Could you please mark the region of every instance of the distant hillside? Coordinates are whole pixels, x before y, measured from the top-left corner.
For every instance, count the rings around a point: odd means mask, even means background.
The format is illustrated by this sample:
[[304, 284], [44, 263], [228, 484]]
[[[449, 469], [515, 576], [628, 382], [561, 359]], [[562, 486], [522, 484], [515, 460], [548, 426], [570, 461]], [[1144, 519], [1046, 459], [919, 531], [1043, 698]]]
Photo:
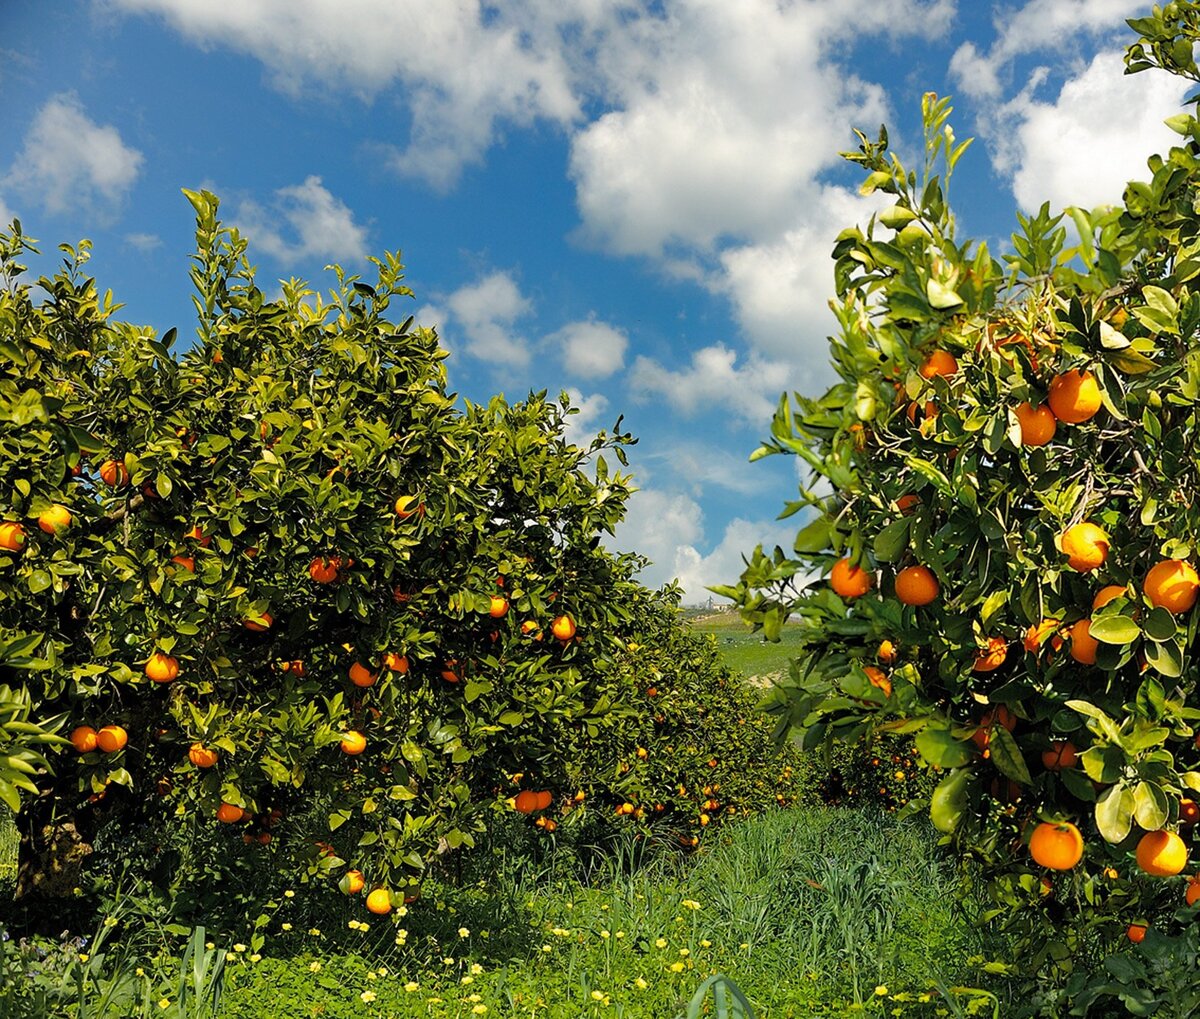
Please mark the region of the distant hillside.
[[757, 677], [764, 680], [772, 676], [785, 673], [791, 658], [798, 654], [800, 629], [798, 625], [785, 625], [780, 643], [772, 643], [765, 640], [760, 632], [755, 635], [734, 609], [718, 607], [710, 609], [693, 608], [685, 610], [685, 617], [697, 631], [715, 634], [724, 658], [729, 666], [742, 672], [748, 677]]

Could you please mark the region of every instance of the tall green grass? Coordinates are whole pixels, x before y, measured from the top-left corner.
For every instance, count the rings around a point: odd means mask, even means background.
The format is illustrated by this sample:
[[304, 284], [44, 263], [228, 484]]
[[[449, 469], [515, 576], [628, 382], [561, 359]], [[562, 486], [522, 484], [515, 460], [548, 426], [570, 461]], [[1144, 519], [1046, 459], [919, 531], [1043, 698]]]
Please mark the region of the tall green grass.
[[797, 656], [800, 649], [801, 629], [799, 625], [784, 626], [780, 642], [774, 643], [765, 640], [761, 632], [754, 634], [735, 611], [718, 610], [711, 613], [691, 614], [690, 623], [696, 631], [712, 635], [717, 641], [720, 652], [726, 664], [748, 676], [767, 676], [779, 673], [786, 673], [791, 659]]

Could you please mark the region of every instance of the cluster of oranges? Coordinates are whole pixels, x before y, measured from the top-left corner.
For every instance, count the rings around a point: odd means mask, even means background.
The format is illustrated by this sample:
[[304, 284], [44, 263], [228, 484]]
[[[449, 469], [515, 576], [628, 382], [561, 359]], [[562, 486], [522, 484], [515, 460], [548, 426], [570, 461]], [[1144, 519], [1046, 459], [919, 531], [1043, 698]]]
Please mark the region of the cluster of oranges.
[[69, 738], [72, 745], [80, 754], [88, 753], [98, 750], [105, 753], [115, 753], [123, 749], [127, 745], [128, 735], [125, 729], [119, 725], [109, 723], [98, 730], [86, 725], [77, 726], [71, 732]]

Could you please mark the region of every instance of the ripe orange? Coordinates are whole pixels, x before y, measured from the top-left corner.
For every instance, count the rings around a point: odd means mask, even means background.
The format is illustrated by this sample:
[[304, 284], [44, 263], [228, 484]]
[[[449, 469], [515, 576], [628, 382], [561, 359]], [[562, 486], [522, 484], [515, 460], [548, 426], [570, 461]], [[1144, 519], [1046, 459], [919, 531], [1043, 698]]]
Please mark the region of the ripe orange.
[[918, 370], [920, 375], [927, 379], [939, 376], [944, 377], [955, 374], [960, 368], [955, 357], [947, 351], [941, 350], [933, 350]]
[[1090, 636], [1090, 619], [1081, 619], [1074, 623], [1070, 628], [1069, 632], [1071, 644], [1069, 653], [1074, 660], [1085, 665], [1095, 665], [1099, 642]]
[[538, 794], [531, 790], [523, 790], [518, 793], [514, 799], [514, 806], [517, 811], [524, 814], [528, 814], [537, 809]]
[[843, 558], [834, 564], [830, 574], [830, 584], [834, 592], [844, 599], [851, 599], [859, 597], [867, 593], [873, 587], [873, 578], [871, 573], [863, 569], [847, 558]]
[[553, 620], [551, 628], [553, 636], [561, 641], [568, 641], [576, 634], [576, 625], [573, 619], [567, 615], [560, 615]]
[[1037, 825], [1030, 839], [1029, 847], [1032, 858], [1038, 865], [1055, 870], [1068, 870], [1077, 865], [1082, 858], [1084, 845], [1081, 833], [1073, 824], [1066, 822], [1055, 824], [1043, 822]]
[[872, 686], [881, 690], [886, 696], [890, 697], [893, 689], [891, 682], [885, 674], [879, 669], [873, 666], [864, 666], [863, 670]]
[[1007, 656], [1007, 641], [1001, 637], [993, 637], [988, 640], [987, 648], [978, 650], [972, 667], [973, 671], [983, 673], [994, 671], [1003, 664]]
[[1142, 943], [1146, 935], [1148, 929], [1148, 925], [1140, 923], [1129, 924], [1126, 932], [1128, 940], [1134, 944], [1138, 944]]
[[1195, 800], [1188, 798], [1180, 799], [1179, 810], [1179, 819], [1181, 824], [1188, 825], [1194, 825], [1200, 818], [1200, 805]]
[[1088, 572], [1096, 569], [1105, 563], [1109, 549], [1109, 536], [1103, 529], [1092, 523], [1084, 521], [1073, 525], [1063, 533], [1060, 540], [1062, 552], [1068, 557], [1068, 564], [1074, 569], [1080, 572]]
[[314, 582], [322, 584], [329, 584], [338, 580], [340, 560], [318, 557], [311, 561], [308, 570], [310, 577]]
[[1056, 433], [1057, 420], [1051, 410], [1045, 405], [1033, 406], [1026, 401], [1017, 406], [1015, 411], [1020, 427], [1022, 446], [1039, 447], [1049, 443]]
[[371, 913], [379, 915], [385, 915], [391, 912], [392, 908], [391, 896], [389, 891], [384, 888], [375, 888], [368, 896], [366, 902], [366, 907]]
[[1101, 405], [1101, 398], [1099, 388], [1092, 373], [1076, 369], [1056, 376], [1051, 383], [1048, 398], [1050, 408], [1058, 419], [1066, 423], [1075, 424], [1086, 422], [1097, 413]]
[[536, 799], [535, 806], [535, 810], [542, 810], [547, 809], [551, 805], [553, 798], [551, 792], [542, 790], [535, 794]]
[[915, 494], [910, 493], [900, 496], [896, 501], [896, 506], [903, 515], [911, 515], [921, 502], [920, 497]]
[[1050, 749], [1042, 752], [1042, 763], [1047, 770], [1057, 772], [1067, 768], [1075, 767], [1078, 762], [1078, 755], [1077, 750], [1073, 743], [1068, 740], [1057, 740], [1052, 743]]
[[216, 811], [216, 817], [218, 821], [228, 824], [239, 823], [245, 816], [245, 811], [240, 807], [223, 801], [218, 807]]
[[991, 732], [995, 724], [999, 724], [1011, 733], [1015, 729], [1017, 721], [1016, 716], [1004, 705], [998, 705], [983, 714], [980, 719], [979, 727], [971, 738], [981, 750], [987, 750], [990, 743]]
[[110, 487], [121, 487], [129, 482], [129, 474], [123, 462], [115, 460], [106, 460], [101, 465], [99, 469], [100, 476], [104, 483]]
[[892, 664], [898, 656], [897, 650], [892, 640], [884, 639], [879, 646], [877, 654], [878, 659], [885, 664]]
[[212, 767], [217, 763], [219, 755], [216, 750], [206, 747], [201, 743], [197, 742], [190, 745], [188, 757], [191, 763], [199, 768], [206, 769]]
[[273, 616], [268, 612], [263, 612], [259, 618], [248, 618], [242, 621], [245, 628], [254, 632], [264, 632], [272, 626], [274, 621]]
[[372, 672], [370, 669], [358, 662], [354, 662], [348, 670], [348, 675], [352, 683], [359, 687], [369, 687], [374, 685], [377, 681], [379, 676], [378, 672]]
[[178, 660], [171, 656], [156, 651], [148, 660], [144, 669], [146, 676], [156, 683], [167, 683], [173, 681], [179, 674]]
[[195, 572], [195, 562], [194, 558], [189, 556], [178, 555], [173, 557], [171, 561], [189, 572]]
[[489, 614], [492, 618], [503, 618], [507, 613], [509, 609], [509, 604], [506, 598], [499, 595], [495, 595], [490, 597]]
[[1092, 607], [1094, 612], [1119, 597], [1127, 596], [1127, 590], [1124, 586], [1118, 585], [1106, 585], [1099, 590], [1094, 597]]
[[72, 520], [72, 515], [66, 507], [56, 504], [44, 509], [37, 519], [39, 528], [49, 535], [58, 535], [70, 527]]
[[450, 659], [445, 662], [440, 676], [447, 682], [452, 683], [457, 683], [461, 681], [461, 670], [456, 659]]
[[395, 500], [394, 509], [398, 517], [402, 520], [407, 519], [415, 514], [424, 514], [424, 505], [418, 501], [418, 497], [411, 495], [402, 495]]
[[210, 535], [205, 535], [199, 525], [195, 525], [183, 535], [185, 539], [191, 539], [197, 541], [200, 547], [206, 548], [210, 547], [212, 539]]
[[918, 565], [905, 568], [898, 573], [895, 580], [895, 590], [898, 600], [907, 605], [920, 606], [928, 604], [937, 598], [940, 587], [934, 574], [925, 566]]
[[1192, 906], [1200, 899], [1200, 876], [1195, 876], [1189, 880], [1185, 895], [1187, 905]]
[[80, 753], [85, 753], [95, 751], [98, 745], [97, 734], [96, 730], [89, 726], [82, 725], [73, 729], [69, 737], [71, 744]]
[[126, 730], [118, 725], [106, 725], [97, 732], [97, 745], [100, 750], [106, 753], [113, 753], [121, 750], [127, 745], [128, 737]]
[[406, 656], [397, 654], [393, 652], [389, 652], [384, 655], [383, 662], [383, 666], [390, 671], [396, 672], [400, 674], [406, 674], [409, 670], [409, 662]]
[[342, 739], [340, 745], [341, 750], [348, 755], [355, 756], [360, 754], [365, 750], [367, 743], [365, 736], [359, 732], [355, 731], [350, 731]]
[[306, 666], [303, 660], [293, 660], [289, 661], [280, 661], [278, 664], [281, 672], [293, 674], [299, 678], [304, 678], [307, 674]]
[[1139, 867], [1146, 873], [1153, 876], [1172, 876], [1181, 872], [1187, 864], [1188, 850], [1182, 839], [1174, 832], [1163, 829], [1147, 833], [1139, 840], [1136, 851], [1136, 860]]
[[26, 535], [23, 527], [20, 523], [9, 521], [0, 524], [0, 549], [16, 552], [20, 552], [26, 542]]
[[1043, 619], [1040, 623], [1030, 626], [1027, 630], [1023, 641], [1023, 645], [1025, 650], [1036, 654], [1049, 636], [1055, 633], [1062, 622], [1058, 619]]
[[343, 877], [339, 885], [344, 894], [352, 895], [360, 892], [365, 885], [365, 877], [359, 870], [350, 870]]
[[1153, 605], [1165, 608], [1173, 614], [1189, 611], [1195, 604], [1200, 587], [1200, 576], [1189, 562], [1171, 559], [1159, 562], [1148, 571], [1143, 586], [1144, 592]]

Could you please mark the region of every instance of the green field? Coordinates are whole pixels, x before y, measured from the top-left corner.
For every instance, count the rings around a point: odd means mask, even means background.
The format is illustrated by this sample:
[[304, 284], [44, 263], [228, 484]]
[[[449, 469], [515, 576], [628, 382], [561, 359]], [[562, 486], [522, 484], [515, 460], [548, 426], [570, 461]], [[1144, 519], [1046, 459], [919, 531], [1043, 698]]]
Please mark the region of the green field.
[[688, 613], [689, 622], [698, 632], [713, 634], [716, 638], [724, 659], [729, 666], [740, 671], [748, 677], [767, 677], [786, 672], [790, 661], [799, 652], [801, 631], [798, 625], [784, 626], [781, 642], [772, 643], [764, 639], [761, 632], [755, 634], [735, 611], [718, 609], [711, 610], [693, 610]]

